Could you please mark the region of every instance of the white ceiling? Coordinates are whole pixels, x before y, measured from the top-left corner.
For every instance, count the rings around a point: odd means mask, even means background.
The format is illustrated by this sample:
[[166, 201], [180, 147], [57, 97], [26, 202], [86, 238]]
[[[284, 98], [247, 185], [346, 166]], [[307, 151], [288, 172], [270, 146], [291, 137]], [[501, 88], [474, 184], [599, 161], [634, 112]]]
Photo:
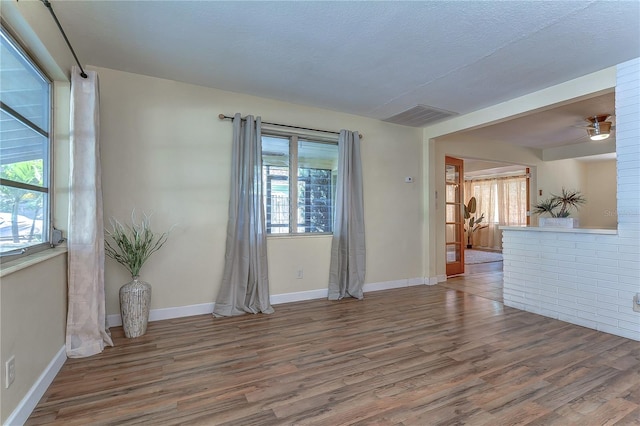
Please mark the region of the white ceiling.
[[[74, 48], [83, 63], [344, 112], [383, 120], [419, 104], [463, 114], [603, 69], [640, 56], [640, 1], [428, 1], [398, 2], [376, 1], [260, 1], [82, 1], [52, 0], [53, 7]], [[525, 144], [538, 136], [529, 135], [515, 142]], [[572, 115], [564, 124], [575, 121]]]

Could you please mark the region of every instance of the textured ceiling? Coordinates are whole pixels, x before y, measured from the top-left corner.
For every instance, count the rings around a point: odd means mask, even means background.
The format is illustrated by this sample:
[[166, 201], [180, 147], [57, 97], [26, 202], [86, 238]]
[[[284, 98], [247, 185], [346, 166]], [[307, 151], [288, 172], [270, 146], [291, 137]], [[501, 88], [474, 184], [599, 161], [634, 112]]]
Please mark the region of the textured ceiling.
[[84, 1], [52, 0], [56, 13], [83, 63], [344, 112], [383, 120], [419, 105], [463, 114], [609, 67], [640, 55], [640, 1], [429, 1], [425, 2], [323, 1], [252, 2], [238, 1]]

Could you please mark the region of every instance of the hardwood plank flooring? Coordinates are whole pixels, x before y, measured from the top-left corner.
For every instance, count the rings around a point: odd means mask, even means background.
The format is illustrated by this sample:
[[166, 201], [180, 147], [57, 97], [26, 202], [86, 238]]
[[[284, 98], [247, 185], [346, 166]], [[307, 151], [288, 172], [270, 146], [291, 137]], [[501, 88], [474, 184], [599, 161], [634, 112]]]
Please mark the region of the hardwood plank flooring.
[[215, 318], [205, 315], [150, 323], [146, 336], [126, 340], [120, 327], [112, 329], [115, 346], [94, 357], [68, 360], [30, 417], [26, 425], [451, 425], [456, 424], [483, 425], [640, 425], [640, 343], [503, 306], [489, 288], [502, 278], [500, 271], [455, 278], [442, 285], [413, 287], [368, 293], [363, 301], [347, 300], [336, 302], [317, 300], [277, 305], [273, 315], [248, 315], [231, 318]]
[[440, 283], [444, 287], [487, 298], [496, 301], [503, 302], [502, 289], [503, 291], [503, 273], [502, 275], [503, 261], [478, 264], [465, 265], [465, 274], [452, 277], [448, 277], [446, 282]]

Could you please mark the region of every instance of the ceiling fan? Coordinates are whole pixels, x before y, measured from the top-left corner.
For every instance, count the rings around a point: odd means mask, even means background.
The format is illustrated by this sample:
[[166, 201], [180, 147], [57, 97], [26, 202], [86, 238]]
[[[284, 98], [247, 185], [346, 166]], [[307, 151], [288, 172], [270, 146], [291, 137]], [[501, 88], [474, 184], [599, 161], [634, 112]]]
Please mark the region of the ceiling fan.
[[589, 121], [590, 125], [586, 126], [587, 132], [591, 140], [596, 141], [607, 139], [610, 135], [612, 128], [612, 123], [606, 120], [611, 116], [608, 114], [601, 114], [588, 117], [584, 120]]

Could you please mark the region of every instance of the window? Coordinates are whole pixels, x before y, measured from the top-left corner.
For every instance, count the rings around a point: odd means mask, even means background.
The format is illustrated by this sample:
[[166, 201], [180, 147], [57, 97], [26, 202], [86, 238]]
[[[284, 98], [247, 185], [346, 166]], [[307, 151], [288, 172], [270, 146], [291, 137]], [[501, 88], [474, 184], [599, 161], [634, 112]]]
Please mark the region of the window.
[[337, 177], [338, 151], [337, 143], [308, 139], [295, 135], [263, 135], [262, 140], [264, 203], [267, 233], [272, 234], [317, 233], [331, 233], [333, 225], [335, 194], [335, 185]]
[[49, 207], [50, 139], [51, 82], [2, 27], [0, 50], [0, 75], [2, 82], [0, 89], [0, 255], [19, 254], [48, 246], [49, 236], [50, 211]]

